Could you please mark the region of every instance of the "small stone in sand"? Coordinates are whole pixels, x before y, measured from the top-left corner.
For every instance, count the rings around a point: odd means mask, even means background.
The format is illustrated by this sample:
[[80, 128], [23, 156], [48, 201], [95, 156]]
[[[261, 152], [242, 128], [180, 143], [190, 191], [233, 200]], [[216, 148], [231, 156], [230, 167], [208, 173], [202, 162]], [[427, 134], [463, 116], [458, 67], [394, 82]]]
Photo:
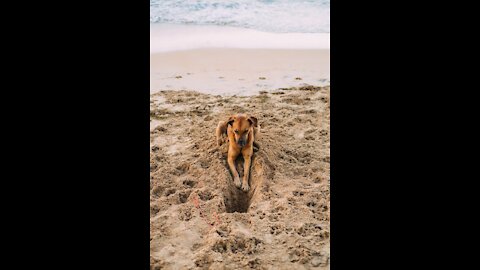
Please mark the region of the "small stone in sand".
[[177, 76], [174, 78], [178, 79], [182, 78], [182, 76]]
[[300, 77], [296, 77], [295, 80], [302, 80], [302, 78]]
[[259, 77], [260, 80], [265, 80], [267, 78], [263, 77]]

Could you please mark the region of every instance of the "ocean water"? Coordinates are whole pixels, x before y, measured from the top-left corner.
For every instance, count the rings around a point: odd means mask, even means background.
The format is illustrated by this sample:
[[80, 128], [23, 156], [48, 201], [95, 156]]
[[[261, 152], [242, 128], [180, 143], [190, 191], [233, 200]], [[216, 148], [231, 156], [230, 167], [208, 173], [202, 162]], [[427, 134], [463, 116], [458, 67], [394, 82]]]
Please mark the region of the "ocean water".
[[204, 25], [227, 26], [239, 28], [251, 29], [264, 32], [277, 33], [330, 33], [330, 0], [150, 0], [150, 23], [155, 24], [186, 25]]

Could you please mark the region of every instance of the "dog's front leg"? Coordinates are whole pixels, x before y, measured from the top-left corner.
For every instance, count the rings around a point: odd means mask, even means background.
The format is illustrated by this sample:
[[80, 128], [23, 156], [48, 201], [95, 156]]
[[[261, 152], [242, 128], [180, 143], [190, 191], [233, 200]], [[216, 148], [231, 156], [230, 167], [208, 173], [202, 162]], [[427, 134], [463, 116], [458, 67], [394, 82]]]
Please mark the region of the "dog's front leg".
[[232, 173], [234, 181], [234, 184], [239, 188], [241, 187], [241, 183], [238, 172], [237, 171], [235, 166], [235, 162], [236, 158], [238, 155], [238, 153], [230, 153], [233, 151], [229, 150], [228, 159], [228, 164]]
[[248, 152], [243, 154], [244, 160], [244, 173], [243, 177], [242, 190], [246, 192], [249, 190], [249, 182], [248, 184], [249, 179], [249, 175], [251, 163], [251, 153]]

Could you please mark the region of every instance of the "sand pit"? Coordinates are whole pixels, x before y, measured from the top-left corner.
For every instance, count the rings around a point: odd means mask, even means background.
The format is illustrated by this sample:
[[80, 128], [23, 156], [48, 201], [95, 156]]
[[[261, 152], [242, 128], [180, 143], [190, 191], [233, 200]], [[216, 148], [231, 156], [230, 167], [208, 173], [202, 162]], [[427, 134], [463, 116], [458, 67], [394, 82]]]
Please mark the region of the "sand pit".
[[[151, 141], [150, 166], [150, 243], [151, 269], [330, 269], [330, 151], [329, 129], [330, 125], [329, 86], [321, 87], [305, 86], [265, 92], [254, 96], [225, 96], [204, 94], [190, 91], [161, 91], [151, 95], [150, 122]], [[216, 123], [235, 113], [248, 113], [257, 117], [262, 130], [258, 140], [261, 148], [253, 154], [249, 193], [235, 187], [226, 162], [227, 144], [217, 147], [215, 136]], [[241, 173], [243, 164], [240, 157], [237, 167]]]

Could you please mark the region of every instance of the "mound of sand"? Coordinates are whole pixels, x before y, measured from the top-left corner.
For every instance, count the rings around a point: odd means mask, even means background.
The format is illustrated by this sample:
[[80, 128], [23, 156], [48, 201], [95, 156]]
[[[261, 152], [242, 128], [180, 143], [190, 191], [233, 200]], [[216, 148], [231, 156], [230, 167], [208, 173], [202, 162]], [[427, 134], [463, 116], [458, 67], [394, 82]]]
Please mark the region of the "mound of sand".
[[[230, 97], [210, 95], [187, 91], [161, 91], [151, 96], [150, 116], [151, 120], [150, 187], [150, 243], [151, 269], [328, 269], [330, 264], [330, 193], [329, 189], [330, 175], [329, 105], [330, 87], [305, 86], [297, 88], [280, 89], [254, 96], [236, 96]], [[235, 187], [226, 162], [227, 144], [217, 147], [215, 137], [216, 123], [235, 113], [247, 113], [257, 117], [261, 126], [261, 135], [257, 139], [261, 147], [253, 156], [250, 181], [251, 189], [246, 193]], [[243, 164], [240, 157], [238, 170], [241, 174]]]

